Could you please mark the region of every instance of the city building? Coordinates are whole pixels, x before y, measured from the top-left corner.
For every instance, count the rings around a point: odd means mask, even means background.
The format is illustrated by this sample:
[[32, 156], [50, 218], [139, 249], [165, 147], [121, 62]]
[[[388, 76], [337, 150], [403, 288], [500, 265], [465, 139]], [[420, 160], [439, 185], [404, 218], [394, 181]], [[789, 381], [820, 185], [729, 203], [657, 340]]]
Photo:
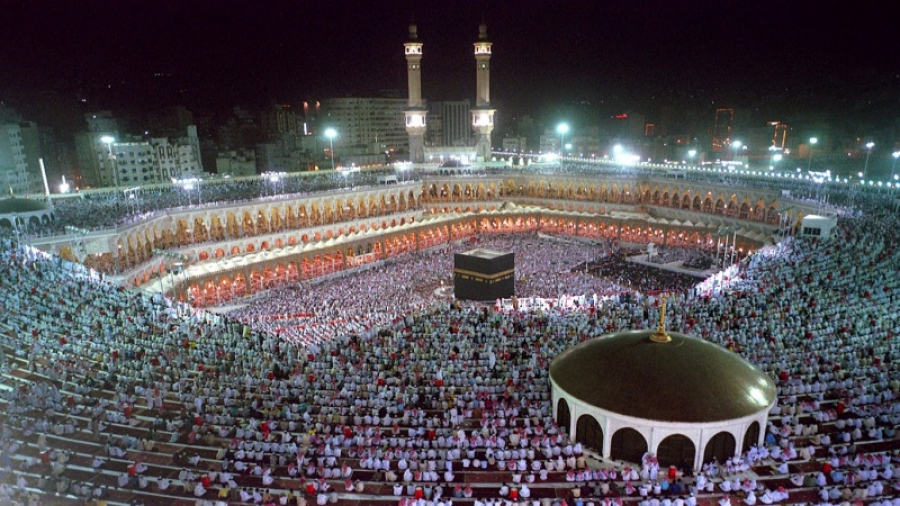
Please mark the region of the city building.
[[527, 146], [527, 142], [526, 137], [512, 136], [502, 138], [502, 148], [504, 152], [515, 152], [520, 153], [526, 151]]
[[186, 135], [176, 139], [162, 138], [151, 138], [149, 142], [152, 146], [154, 151], [154, 166], [158, 181], [196, 177], [201, 177], [204, 173], [200, 153], [200, 145], [196, 127], [192, 125], [187, 128]]
[[468, 99], [456, 101], [441, 101], [442, 131], [443, 146], [466, 146], [470, 144], [472, 139], [471, 112], [470, 111], [471, 104]]
[[430, 104], [428, 115], [428, 120], [426, 126], [425, 141], [427, 147], [439, 147], [444, 145], [444, 136], [443, 113], [442, 108], [443, 102], [438, 102], [432, 101]]
[[296, 133], [302, 130], [302, 122], [298, 122], [297, 115], [290, 104], [280, 104], [272, 106], [261, 113], [261, 128], [269, 138], [278, 137], [286, 133]]
[[560, 135], [549, 129], [548, 129], [539, 137], [539, 153], [556, 153], [560, 152]]
[[182, 178], [201, 177], [204, 173], [200, 153], [200, 144], [195, 125], [188, 126], [183, 136], [178, 138], [154, 137], [148, 139], [138, 136], [118, 136], [115, 120], [109, 115], [88, 115], [88, 131], [76, 133], [76, 149], [84, 186], [96, 188], [103, 187], [123, 190], [130, 186], [160, 183]]
[[[155, 148], [150, 142], [137, 138], [112, 143], [112, 165], [116, 171], [112, 173], [113, 179], [113, 184], [104, 186], [113, 186], [123, 190], [130, 187], [166, 181], [159, 176], [157, 167], [154, 162]], [[107, 151], [105, 143], [101, 150]], [[101, 159], [104, 153], [100, 153]]]
[[[0, 104], [0, 130], [2, 130], [0, 142], [0, 184], [4, 185], [2, 191], [7, 194], [11, 189], [15, 194], [44, 193], [42, 168], [47, 169], [58, 167], [56, 156], [56, 144], [52, 129], [41, 127], [33, 121], [24, 120], [15, 110]], [[46, 170], [48, 182], [52, 181], [50, 170]], [[51, 154], [54, 158], [49, 161], [45, 158], [46, 154]]]
[[110, 111], [100, 111], [95, 113], [89, 113], [85, 115], [87, 131], [75, 133], [75, 146], [77, 161], [81, 174], [81, 181], [84, 186], [93, 188], [114, 186], [114, 175], [111, 165], [111, 153], [107, 144], [100, 140], [106, 137], [119, 138], [118, 123]]
[[715, 115], [715, 122], [713, 130], [712, 143], [712, 152], [718, 152], [727, 151], [732, 141], [734, 122], [734, 110], [729, 108], [721, 108], [716, 110]]
[[392, 153], [408, 153], [409, 139], [405, 123], [406, 112], [408, 101], [402, 98], [346, 97], [327, 99], [322, 103], [326, 118], [321, 121], [331, 127], [335, 128], [338, 134], [333, 140], [336, 151], [340, 148], [359, 147], [365, 149], [384, 146], [386, 150]]
[[440, 162], [450, 160], [457, 160], [466, 162], [475, 160], [475, 146], [473, 145], [470, 102], [469, 100], [435, 102], [431, 104], [428, 126], [431, 141], [425, 149], [427, 162]]
[[0, 128], [0, 177], [2, 181], [4, 193], [19, 195], [28, 193], [31, 189], [31, 182], [28, 172], [28, 164], [22, 139], [22, 129], [18, 123], [1, 123]]
[[216, 174], [223, 176], [236, 177], [251, 176], [256, 175], [256, 162], [255, 153], [250, 150], [233, 150], [224, 152], [218, 153], [216, 159]]

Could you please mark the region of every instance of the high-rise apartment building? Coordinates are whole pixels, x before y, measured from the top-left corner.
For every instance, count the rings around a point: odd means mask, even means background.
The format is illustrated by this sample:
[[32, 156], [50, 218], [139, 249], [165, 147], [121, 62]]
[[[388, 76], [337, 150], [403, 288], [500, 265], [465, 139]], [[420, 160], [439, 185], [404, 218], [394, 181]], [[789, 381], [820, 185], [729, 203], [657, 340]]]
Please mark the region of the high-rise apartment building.
[[728, 149], [732, 140], [734, 121], [734, 109], [716, 109], [715, 122], [712, 138], [712, 151], [719, 152]]
[[81, 171], [82, 184], [86, 187], [113, 187], [115, 182], [109, 146], [100, 139], [109, 136], [116, 140], [119, 136], [118, 123], [110, 111], [100, 111], [93, 113], [85, 114], [86, 131], [75, 133], [75, 145], [77, 161]]
[[31, 191], [31, 180], [28, 173], [28, 163], [26, 158], [25, 149], [22, 138], [22, 130], [18, 123], [9, 122], [0, 124], [0, 184], [3, 184], [3, 194], [10, 192], [16, 195], [22, 195]]
[[361, 147], [378, 145], [397, 152], [408, 152], [409, 139], [405, 123], [407, 99], [399, 98], [374, 98], [349, 97], [328, 99], [323, 102], [325, 119], [319, 123], [335, 128], [339, 134], [334, 140], [335, 148], [348, 146]]
[[[121, 192], [129, 187], [166, 182], [176, 179], [199, 177], [204, 173], [200, 153], [200, 145], [196, 127], [188, 126], [183, 136], [177, 138], [155, 137], [148, 139], [137, 136], [119, 136], [115, 119], [108, 114], [87, 114], [88, 131], [75, 134], [76, 151], [82, 175], [83, 186], [97, 188], [118, 188]], [[112, 142], [104, 142], [110, 138]]]
[[428, 113], [428, 119], [425, 136], [425, 142], [427, 147], [439, 147], [444, 145], [443, 132], [443, 112], [442, 108], [443, 102], [431, 102]]
[[176, 139], [162, 138], [150, 138], [149, 144], [153, 147], [155, 176], [160, 181], [195, 177], [199, 177], [204, 173], [200, 153], [199, 140], [196, 127], [192, 125], [187, 128], [186, 135]]
[[[44, 191], [41, 165], [44, 155], [44, 150], [52, 145], [52, 132], [45, 128], [40, 128], [35, 122], [25, 120], [13, 109], [0, 105], [0, 179], [1, 191], [7, 195], [11, 188], [14, 194], [40, 193]], [[46, 152], [53, 152], [51, 148]]]
[[466, 146], [470, 144], [472, 139], [472, 129], [470, 107], [470, 100], [462, 100], [458, 101], [443, 101], [442, 103], [443, 146]]
[[298, 123], [298, 119], [297, 115], [290, 104], [280, 104], [271, 106], [269, 109], [263, 111], [261, 115], [261, 125], [263, 130], [269, 139], [276, 138], [285, 133], [296, 133], [302, 131], [302, 122]]
[[216, 173], [222, 176], [237, 177], [252, 176], [257, 174], [255, 153], [251, 150], [235, 150], [218, 153], [216, 159]]

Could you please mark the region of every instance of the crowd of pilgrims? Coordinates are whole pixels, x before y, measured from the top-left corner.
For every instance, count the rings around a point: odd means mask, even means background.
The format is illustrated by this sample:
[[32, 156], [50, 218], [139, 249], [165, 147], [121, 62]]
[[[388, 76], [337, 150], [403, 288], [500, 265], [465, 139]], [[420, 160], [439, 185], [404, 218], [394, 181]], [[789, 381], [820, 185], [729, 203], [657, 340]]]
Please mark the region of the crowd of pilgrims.
[[[772, 376], [780, 392], [762, 443], [725, 462], [706, 462], [701, 470], [682, 469], [673, 479], [649, 453], [638, 463], [604, 462], [555, 424], [550, 403], [548, 365], [558, 353], [580, 342], [621, 330], [657, 326], [657, 299], [640, 291], [587, 308], [552, 307], [529, 312], [497, 311], [493, 307], [445, 300], [428, 305], [433, 279], [414, 278], [427, 270], [446, 274], [448, 252], [411, 255], [386, 267], [338, 278], [222, 316], [160, 297], [123, 290], [74, 265], [4, 239], [0, 261], [0, 291], [3, 295], [0, 367], [5, 388], [0, 389], [0, 504], [36, 504], [53, 491], [99, 502], [121, 490], [135, 491], [135, 501], [154, 504], [166, 497], [188, 497], [202, 504], [321, 504], [391, 500], [404, 506], [528, 504], [562, 504], [694, 506], [700, 500], [724, 505], [785, 503], [899, 505], [900, 497], [896, 427], [900, 424], [898, 353], [898, 216], [874, 209], [864, 215], [842, 218], [834, 241], [789, 240], [755, 252], [713, 290], [675, 288], [668, 301], [668, 328], [701, 337], [736, 351]], [[541, 253], [518, 264], [536, 267], [524, 277], [560, 290], [587, 291], [593, 286], [583, 278], [561, 276], [558, 267], [541, 272], [548, 256], [579, 263], [587, 253], [576, 245], [555, 241], [566, 255], [541, 242]], [[338, 318], [328, 335], [306, 338], [303, 327], [277, 333], [264, 317], [267, 303], [274, 314], [300, 309], [320, 318]], [[513, 248], [537, 241], [534, 237], [493, 237], [492, 248]], [[116, 475], [112, 484], [84, 480], [75, 466]], [[70, 449], [73, 440], [92, 443], [92, 455]]]
[[649, 261], [658, 264], [669, 264], [676, 263], [683, 268], [695, 271], [703, 271], [711, 269], [718, 259], [721, 265], [721, 255], [717, 258], [714, 251], [709, 251], [699, 248], [667, 247], [657, 247], [653, 253], [649, 255]]
[[642, 260], [646, 260], [646, 255], [634, 250], [614, 250], [587, 263], [586, 270], [593, 275], [599, 277], [641, 293], [664, 291], [672, 291], [681, 292], [689, 290], [700, 281], [698, 277], [689, 273], [680, 272], [675, 270], [661, 269], [657, 267], [629, 261], [628, 256], [635, 256]]
[[452, 296], [454, 254], [477, 248], [514, 253], [516, 268], [515, 292], [523, 297], [551, 298], [565, 292], [581, 295], [623, 293], [629, 290], [624, 286], [576, 269], [590, 259], [609, 254], [613, 249], [609, 242], [582, 242], [524, 232], [518, 235], [485, 235], [473, 241], [465, 240], [425, 251], [411, 253], [348, 275], [344, 273], [337, 279], [316, 280], [270, 290], [256, 297], [245, 306], [231, 311], [229, 315], [261, 331], [278, 334], [285, 339], [317, 348], [320, 344], [348, 331], [359, 333], [369, 327], [384, 325], [411, 312], [423, 311], [440, 303], [447, 303]]

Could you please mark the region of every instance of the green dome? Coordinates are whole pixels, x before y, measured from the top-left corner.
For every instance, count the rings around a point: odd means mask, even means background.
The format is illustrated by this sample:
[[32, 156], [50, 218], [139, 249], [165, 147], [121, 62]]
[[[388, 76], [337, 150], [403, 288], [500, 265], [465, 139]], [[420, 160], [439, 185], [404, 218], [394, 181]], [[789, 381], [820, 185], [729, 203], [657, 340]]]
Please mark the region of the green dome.
[[733, 352], [703, 339], [670, 332], [671, 341], [662, 343], [651, 340], [652, 330], [619, 332], [584, 342], [562, 353], [550, 365], [550, 378], [557, 386], [569, 395], [592, 405], [618, 414], [649, 420], [672, 422], [705, 423], [742, 418], [770, 408], [776, 397], [776, 385], [765, 373]]
[[0, 200], [0, 214], [20, 214], [44, 211], [51, 210], [50, 206], [45, 201], [20, 198], [5, 198]]

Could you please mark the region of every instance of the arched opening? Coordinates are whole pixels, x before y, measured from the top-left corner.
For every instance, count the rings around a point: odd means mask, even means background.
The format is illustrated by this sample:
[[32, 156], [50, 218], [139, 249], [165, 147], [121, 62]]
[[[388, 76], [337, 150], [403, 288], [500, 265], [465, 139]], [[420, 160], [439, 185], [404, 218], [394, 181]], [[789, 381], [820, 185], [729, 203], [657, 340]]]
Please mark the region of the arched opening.
[[621, 460], [636, 463], [640, 463], [643, 455], [647, 452], [648, 448], [646, 440], [639, 432], [634, 429], [628, 428], [623, 428], [614, 433], [611, 440], [611, 450], [610, 457], [614, 460]]
[[603, 431], [595, 417], [588, 415], [582, 415], [578, 420], [576, 426], [576, 441], [581, 442], [584, 446], [593, 449], [602, 455], [603, 447]]
[[747, 429], [744, 436], [744, 440], [742, 446], [742, 452], [747, 452], [750, 448], [758, 443], [760, 435], [760, 427], [758, 422], [754, 421]]
[[571, 416], [570, 410], [567, 401], [564, 399], [560, 399], [558, 403], [557, 412], [557, 424], [560, 430], [568, 434], [570, 430]]
[[724, 431], [717, 434], [707, 442], [704, 452], [703, 462], [706, 463], [715, 460], [720, 463], [724, 462], [735, 454], [735, 450], [736, 444], [734, 436], [730, 433]]
[[696, 448], [693, 442], [686, 436], [680, 434], [676, 434], [667, 437], [661, 441], [656, 453], [660, 467], [665, 468], [671, 466], [675, 466], [681, 469], [691, 469], [695, 458]]

